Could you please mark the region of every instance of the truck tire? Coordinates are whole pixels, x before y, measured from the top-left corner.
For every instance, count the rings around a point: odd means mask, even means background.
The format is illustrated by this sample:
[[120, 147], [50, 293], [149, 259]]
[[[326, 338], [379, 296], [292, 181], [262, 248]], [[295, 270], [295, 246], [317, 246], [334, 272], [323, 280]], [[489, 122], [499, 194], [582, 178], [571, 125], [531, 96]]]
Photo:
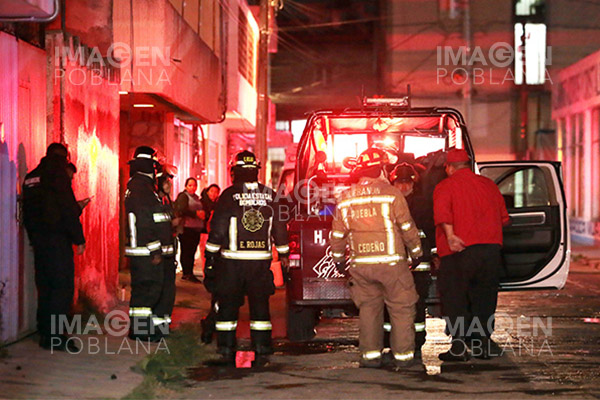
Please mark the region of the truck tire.
[[311, 340], [316, 335], [315, 327], [318, 321], [318, 315], [319, 311], [315, 308], [298, 306], [289, 306], [287, 316], [287, 336], [290, 341], [294, 342]]

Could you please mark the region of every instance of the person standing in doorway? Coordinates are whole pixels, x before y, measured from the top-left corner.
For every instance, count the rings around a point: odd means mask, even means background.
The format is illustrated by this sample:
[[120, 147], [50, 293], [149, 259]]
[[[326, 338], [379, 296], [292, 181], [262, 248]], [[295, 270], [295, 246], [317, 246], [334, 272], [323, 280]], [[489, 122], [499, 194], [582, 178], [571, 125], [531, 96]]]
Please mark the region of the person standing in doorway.
[[202, 283], [193, 273], [195, 256], [199, 244], [201, 232], [205, 227], [205, 220], [206, 214], [203, 209], [201, 200], [196, 193], [198, 187], [197, 180], [191, 176], [185, 183], [185, 190], [179, 194], [175, 202], [175, 212], [177, 217], [183, 218], [183, 233], [179, 235], [181, 250], [180, 260], [183, 272], [182, 279], [194, 283]]

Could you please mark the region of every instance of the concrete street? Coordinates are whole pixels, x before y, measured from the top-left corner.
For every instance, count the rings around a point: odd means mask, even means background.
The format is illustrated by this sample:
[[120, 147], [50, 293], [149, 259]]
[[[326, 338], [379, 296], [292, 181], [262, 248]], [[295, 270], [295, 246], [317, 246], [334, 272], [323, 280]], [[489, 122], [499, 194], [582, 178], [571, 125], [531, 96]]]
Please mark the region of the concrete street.
[[[200, 364], [192, 371], [189, 385], [176, 395], [180, 398], [318, 399], [453, 398], [599, 398], [600, 368], [600, 257], [586, 258], [576, 258], [567, 285], [563, 290], [502, 293], [499, 300], [497, 326], [494, 339], [504, 354], [491, 360], [472, 360], [466, 363], [443, 363], [436, 358], [438, 354], [449, 349], [449, 340], [443, 333], [444, 323], [439, 319], [431, 318], [427, 320], [428, 341], [424, 349], [423, 364], [402, 372], [358, 368], [357, 329], [356, 318], [323, 319], [319, 325], [317, 337], [309, 343], [289, 343], [285, 338], [285, 291], [280, 289], [272, 299], [272, 308], [276, 353], [264, 368], [239, 369]], [[88, 344], [90, 337], [99, 337], [101, 352], [94, 354], [88, 345], [80, 355], [51, 354], [38, 348], [35, 335], [8, 347], [9, 357], [0, 360], [0, 398], [122, 398], [141, 382], [143, 377], [129, 368], [145, 356], [145, 349], [123, 348], [122, 339], [105, 335], [82, 336]], [[209, 303], [203, 286], [178, 281], [178, 301], [174, 316], [177, 322], [196, 321], [205, 313]], [[248, 345], [247, 306], [241, 312], [240, 332], [242, 345]], [[215, 351], [212, 343], [206, 351]]]
[[271, 364], [260, 370], [199, 367], [194, 374], [195, 383], [181, 395], [187, 398], [274, 398], [362, 399], [403, 398], [547, 398], [559, 396], [573, 398], [600, 398], [600, 368], [600, 273], [590, 265], [585, 268], [575, 264], [566, 288], [560, 291], [546, 291], [501, 293], [499, 301], [497, 327], [494, 339], [504, 354], [491, 360], [472, 360], [466, 363], [443, 363], [436, 358], [438, 354], [449, 349], [448, 339], [443, 333], [444, 324], [441, 319], [427, 319], [428, 341], [424, 350], [423, 364], [403, 372], [363, 369], [358, 369], [357, 333], [355, 319], [339, 319], [325, 320], [319, 325], [317, 338], [310, 343], [294, 344], [279, 340], [276, 353], [271, 360]]

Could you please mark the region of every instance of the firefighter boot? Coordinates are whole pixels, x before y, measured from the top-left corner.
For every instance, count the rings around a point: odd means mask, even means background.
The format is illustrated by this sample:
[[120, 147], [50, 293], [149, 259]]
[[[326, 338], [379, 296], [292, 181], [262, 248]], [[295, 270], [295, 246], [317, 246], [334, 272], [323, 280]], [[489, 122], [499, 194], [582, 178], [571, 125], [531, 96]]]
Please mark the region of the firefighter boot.
[[219, 363], [220, 365], [229, 366], [235, 366], [236, 362], [236, 352], [234, 348], [222, 347], [218, 347], [217, 351], [221, 356]]
[[[266, 356], [273, 354], [273, 347], [271, 344], [271, 321], [250, 321], [250, 339], [252, 342], [252, 348], [257, 355]], [[259, 327], [264, 325], [270, 329], [258, 330], [260, 329], [251, 329]]]
[[382, 357], [381, 352], [375, 351], [367, 352], [363, 353], [360, 359], [359, 363], [359, 367], [364, 368], [382, 368]]
[[465, 341], [461, 338], [453, 338], [452, 341], [451, 348], [446, 352], [439, 355], [438, 357], [440, 360], [449, 362], [454, 361], [461, 362], [468, 361], [470, 357]]
[[210, 312], [206, 317], [201, 320], [201, 327], [202, 331], [201, 336], [201, 341], [206, 344], [211, 344], [215, 330], [215, 325], [214, 316], [212, 319]]
[[236, 347], [236, 331], [234, 330], [232, 331], [218, 331], [217, 336], [217, 353], [222, 354], [222, 360], [225, 364], [230, 365], [235, 365]]

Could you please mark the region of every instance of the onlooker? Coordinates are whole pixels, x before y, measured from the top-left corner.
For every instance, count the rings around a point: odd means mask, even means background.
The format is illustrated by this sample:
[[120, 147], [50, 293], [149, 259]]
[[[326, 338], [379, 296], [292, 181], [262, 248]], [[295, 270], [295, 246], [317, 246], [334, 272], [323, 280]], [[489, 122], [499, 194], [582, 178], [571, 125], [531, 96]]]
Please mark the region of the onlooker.
[[220, 192], [220, 187], [216, 184], [211, 184], [201, 192], [201, 200], [203, 209], [205, 213], [205, 227], [202, 233], [208, 233], [210, 229], [209, 226], [216, 203], [218, 199]]
[[205, 227], [205, 220], [206, 214], [203, 209], [201, 200], [196, 193], [198, 187], [196, 178], [190, 177], [185, 181], [185, 190], [179, 194], [175, 202], [175, 212], [177, 217], [183, 218], [183, 233], [179, 235], [181, 247], [181, 252], [180, 259], [183, 271], [182, 279], [195, 283], [202, 283], [195, 276], [193, 272], [195, 256], [200, 240], [200, 235]]
[[35, 169], [26, 175], [23, 185], [23, 202], [24, 224], [34, 250], [35, 270], [35, 278], [38, 294], [37, 324], [40, 335], [40, 343], [41, 348], [74, 352], [79, 352], [77, 346], [65, 336], [52, 331], [52, 321], [58, 322], [60, 318], [65, 318], [69, 314], [74, 293], [74, 266], [72, 245], [77, 245], [77, 254], [82, 254], [85, 249], [85, 241], [82, 227], [79, 217], [83, 209], [76, 200], [71, 185], [71, 180], [67, 172], [68, 156], [68, 149], [60, 143], [52, 143], [47, 149], [46, 155]]
[[466, 341], [480, 345], [478, 357], [489, 358], [488, 350], [493, 329], [493, 319], [497, 303], [499, 272], [501, 265], [502, 226], [508, 224], [510, 219], [502, 196], [495, 183], [487, 178], [473, 173], [470, 168], [470, 160], [466, 151], [461, 149], [452, 149], [447, 153], [446, 170], [448, 177], [437, 185], [434, 192], [434, 218], [436, 226], [436, 242], [441, 262], [438, 280], [441, 298], [442, 312], [445, 316], [447, 333], [452, 336], [452, 347], [448, 352], [440, 354], [439, 358], [444, 361], [466, 361], [469, 357]]

